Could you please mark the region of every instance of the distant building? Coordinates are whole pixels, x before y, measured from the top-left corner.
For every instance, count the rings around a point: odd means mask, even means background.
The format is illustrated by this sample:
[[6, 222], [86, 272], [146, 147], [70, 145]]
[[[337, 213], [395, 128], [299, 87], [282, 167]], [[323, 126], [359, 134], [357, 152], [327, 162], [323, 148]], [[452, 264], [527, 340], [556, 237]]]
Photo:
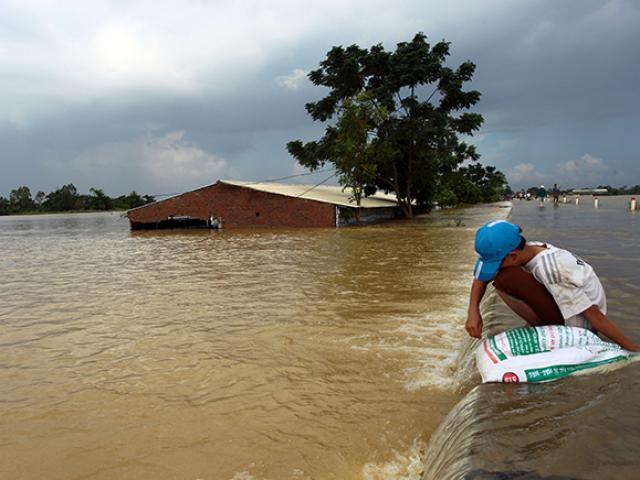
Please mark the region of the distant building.
[[342, 191], [342, 187], [268, 183], [257, 183], [222, 180], [216, 183], [127, 211], [132, 230], [190, 227], [229, 228], [309, 227], [336, 227], [377, 222], [398, 217], [399, 213], [395, 196], [381, 193], [362, 199], [359, 207], [350, 197], [350, 189]]
[[573, 194], [596, 195], [601, 194], [606, 194], [608, 193], [608, 189], [604, 188], [583, 188], [579, 189], [574, 189], [570, 192]]

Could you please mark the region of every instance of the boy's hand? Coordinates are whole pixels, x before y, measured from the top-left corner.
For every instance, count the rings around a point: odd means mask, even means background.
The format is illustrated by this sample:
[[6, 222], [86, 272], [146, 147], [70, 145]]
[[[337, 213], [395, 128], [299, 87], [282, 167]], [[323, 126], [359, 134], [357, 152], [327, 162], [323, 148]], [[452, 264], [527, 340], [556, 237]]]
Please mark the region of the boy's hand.
[[487, 283], [476, 279], [474, 279], [472, 284], [469, 304], [467, 321], [465, 327], [469, 335], [476, 338], [481, 338], [483, 322], [480, 312], [480, 303], [485, 293], [487, 287]]
[[467, 322], [466, 320], [465, 328], [469, 335], [476, 338], [481, 338], [483, 322], [479, 309], [470, 308], [468, 312]]

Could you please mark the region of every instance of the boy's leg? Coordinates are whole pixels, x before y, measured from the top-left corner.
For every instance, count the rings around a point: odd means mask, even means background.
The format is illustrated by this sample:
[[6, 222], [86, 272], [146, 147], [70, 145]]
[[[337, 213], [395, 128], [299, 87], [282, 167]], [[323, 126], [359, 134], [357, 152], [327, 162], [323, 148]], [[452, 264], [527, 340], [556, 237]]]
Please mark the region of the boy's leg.
[[494, 285], [499, 295], [512, 310], [533, 326], [548, 325], [564, 325], [564, 320], [555, 301], [546, 288], [535, 279], [533, 275], [518, 267], [508, 267], [500, 270], [494, 281]]
[[538, 316], [527, 304], [520, 300], [510, 296], [502, 291], [495, 289], [498, 294], [511, 310], [527, 322], [530, 326], [539, 326], [544, 325], [543, 321]]

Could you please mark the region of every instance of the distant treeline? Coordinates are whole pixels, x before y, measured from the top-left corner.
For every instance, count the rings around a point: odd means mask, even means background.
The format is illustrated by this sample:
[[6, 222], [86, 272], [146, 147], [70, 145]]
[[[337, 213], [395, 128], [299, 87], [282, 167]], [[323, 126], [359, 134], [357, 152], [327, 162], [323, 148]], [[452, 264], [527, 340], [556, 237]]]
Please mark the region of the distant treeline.
[[[640, 195], [640, 185], [636, 185], [631, 187], [626, 186], [618, 187], [613, 187], [609, 185], [599, 185], [595, 188], [602, 189], [606, 189], [609, 191], [605, 194], [601, 193], [600, 195]], [[538, 195], [539, 187], [531, 187], [526, 189], [526, 193], [530, 193], [533, 197]], [[561, 187], [560, 192], [562, 194], [571, 194], [573, 189], [562, 189]], [[551, 186], [546, 188], [548, 194], [551, 194]]]
[[113, 198], [106, 195], [101, 189], [90, 188], [91, 195], [79, 194], [73, 183], [63, 186], [47, 194], [39, 190], [33, 198], [28, 186], [22, 186], [12, 190], [8, 199], [0, 195], [0, 215], [55, 212], [84, 211], [128, 210], [155, 201], [153, 196], [146, 195], [142, 196], [134, 191], [129, 194]]
[[600, 185], [596, 188], [606, 188], [609, 195], [635, 195], [640, 194], [640, 185], [636, 185], [631, 187], [623, 186], [618, 188], [609, 186], [610, 185], [602, 186]]

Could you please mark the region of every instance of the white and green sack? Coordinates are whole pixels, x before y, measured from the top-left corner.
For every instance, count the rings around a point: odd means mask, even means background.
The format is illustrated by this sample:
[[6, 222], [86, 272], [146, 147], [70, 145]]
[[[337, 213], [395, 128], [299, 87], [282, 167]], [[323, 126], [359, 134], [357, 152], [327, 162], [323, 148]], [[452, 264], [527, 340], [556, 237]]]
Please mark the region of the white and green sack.
[[542, 382], [554, 380], [578, 371], [626, 359], [632, 354], [616, 344], [606, 342], [590, 331], [582, 328], [553, 325], [552, 326], [517, 328], [483, 340], [476, 351], [476, 360], [483, 382]]

